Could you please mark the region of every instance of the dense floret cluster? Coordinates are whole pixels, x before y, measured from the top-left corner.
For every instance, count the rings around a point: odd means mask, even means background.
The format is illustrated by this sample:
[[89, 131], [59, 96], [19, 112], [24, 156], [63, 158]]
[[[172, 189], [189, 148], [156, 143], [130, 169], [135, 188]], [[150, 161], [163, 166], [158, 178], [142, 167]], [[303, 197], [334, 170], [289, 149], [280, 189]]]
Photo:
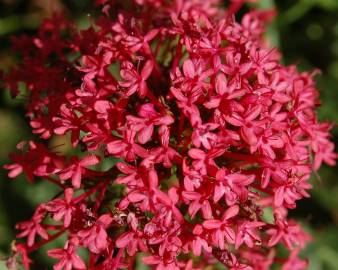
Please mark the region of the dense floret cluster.
[[[23, 61], [3, 77], [13, 96], [26, 95], [28, 116], [34, 134], [38, 134], [42, 140], [19, 143], [17, 153], [11, 154], [12, 164], [4, 165], [12, 179], [23, 172], [29, 181], [48, 181], [58, 186], [60, 192], [48, 202], [41, 203], [30, 220], [17, 224], [18, 238], [26, 238], [25, 242], [17, 242], [13, 248], [14, 254], [8, 263], [12, 265], [19, 259], [28, 270], [32, 264], [29, 254], [63, 235], [67, 237], [64, 245], [48, 251], [48, 255], [56, 260], [54, 270], [87, 269], [95, 270], [134, 269], [139, 253], [144, 263], [157, 270], [202, 269], [217, 262], [232, 270], [266, 270], [279, 263], [283, 270], [298, 270], [306, 268], [307, 261], [298, 257], [298, 253], [311, 238], [296, 221], [288, 219], [288, 210], [295, 208], [298, 200], [308, 196], [310, 172], [317, 170], [323, 162], [333, 166], [335, 159], [334, 146], [329, 140], [330, 123], [318, 123], [315, 110], [319, 103], [313, 73], [298, 72], [295, 66], [282, 66], [278, 49], [269, 47], [263, 37], [266, 22], [271, 19], [272, 11], [250, 10], [237, 21], [235, 14], [243, 1], [235, 1], [225, 10], [219, 0], [151, 0], [115, 1], [101, 0], [102, 16], [86, 30], [78, 31], [74, 25], [59, 15], [44, 21], [36, 37], [15, 37], [13, 46], [21, 53]], [[74, 149], [71, 156], [63, 155], [48, 146], [48, 139], [57, 135], [66, 135]], [[281, 255], [278, 246], [285, 246], [290, 256]], [[79, 256], [78, 249], [86, 249], [89, 256]]]

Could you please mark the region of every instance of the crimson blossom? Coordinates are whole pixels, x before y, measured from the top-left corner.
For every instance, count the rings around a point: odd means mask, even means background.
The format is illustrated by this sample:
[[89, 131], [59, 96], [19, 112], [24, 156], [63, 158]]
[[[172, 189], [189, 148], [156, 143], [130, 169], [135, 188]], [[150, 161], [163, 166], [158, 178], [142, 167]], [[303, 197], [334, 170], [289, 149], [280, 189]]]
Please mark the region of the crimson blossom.
[[[26, 113], [33, 131], [41, 140], [19, 143], [17, 152], [11, 155], [12, 164], [5, 165], [11, 179], [23, 173], [29, 181], [49, 181], [61, 190], [56, 196], [38, 205], [32, 219], [17, 224], [18, 238], [26, 238], [14, 245], [10, 265], [19, 260], [27, 270], [35, 266], [29, 254], [61, 236], [66, 239], [63, 246], [48, 250], [47, 254], [55, 261], [54, 270], [87, 269], [96, 270], [135, 269], [139, 258], [153, 270], [201, 269], [218, 264], [232, 270], [267, 270], [279, 264], [283, 270], [301, 270], [307, 267], [308, 262], [297, 255], [311, 238], [296, 221], [288, 218], [288, 210], [296, 208], [298, 200], [308, 197], [310, 173], [318, 169], [323, 162], [334, 166], [336, 156], [329, 132], [331, 124], [318, 122], [315, 110], [319, 103], [314, 78], [316, 73], [298, 72], [295, 66], [281, 65], [279, 50], [270, 47], [263, 37], [265, 25], [274, 15], [273, 11], [251, 10], [240, 17], [237, 13], [244, 1], [233, 1], [227, 9], [222, 8], [220, 0], [143, 0], [117, 1], [101, 0], [96, 3], [102, 7], [102, 14], [87, 30], [79, 30], [60, 14], [45, 20], [35, 37], [14, 37], [13, 47], [21, 53], [22, 61], [3, 77], [14, 98], [19, 95], [26, 95]], [[48, 140], [54, 136], [66, 134], [73, 149], [72, 155], [60, 154], [57, 148], [49, 147]], [[80, 255], [79, 250], [87, 250], [87, 256]], [[282, 245], [288, 252], [280, 253]], [[264, 214], [271, 211], [271, 219]]]

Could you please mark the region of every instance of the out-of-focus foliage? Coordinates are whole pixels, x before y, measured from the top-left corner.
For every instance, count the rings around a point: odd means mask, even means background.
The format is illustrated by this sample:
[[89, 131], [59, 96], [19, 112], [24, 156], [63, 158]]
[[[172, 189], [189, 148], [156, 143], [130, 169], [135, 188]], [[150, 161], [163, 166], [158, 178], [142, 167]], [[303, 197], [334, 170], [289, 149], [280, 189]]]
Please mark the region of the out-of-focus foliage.
[[[278, 15], [268, 31], [267, 40], [282, 50], [285, 64], [297, 63], [301, 70], [319, 68], [322, 74], [317, 77], [318, 87], [321, 91], [322, 107], [318, 110], [320, 119], [336, 122], [338, 114], [338, 0], [258, 0], [255, 5], [259, 8], [267, 8], [276, 7]], [[320, 176], [313, 176], [314, 187], [311, 199], [301, 201], [296, 209], [292, 215], [303, 222], [314, 236], [314, 242], [309, 246], [304, 255], [310, 259], [310, 270], [334, 270], [338, 268], [338, 169], [325, 167], [318, 172]], [[90, 17], [94, 15], [91, 0], [0, 0], [0, 69], [6, 69], [14, 64], [16, 55], [11, 52], [9, 39], [10, 35], [28, 34], [33, 33], [43, 17], [49, 16], [55, 11], [64, 11], [83, 28], [90, 24]], [[8, 179], [4, 170], [0, 170], [0, 257], [4, 258], [10, 253], [10, 244], [15, 235], [14, 224], [19, 221], [29, 218], [35, 205], [50, 198], [54, 192], [48, 184], [44, 183], [30, 185], [23, 179], [12, 181]], [[12, 101], [7, 92], [1, 89], [0, 110], [0, 165], [7, 162], [8, 153], [14, 149], [17, 142], [29, 136], [27, 120], [23, 117], [22, 102], [25, 99]], [[49, 264], [49, 259], [41, 253], [35, 255], [41, 266]], [[62, 138], [55, 138], [51, 145], [63, 144]], [[336, 127], [333, 131], [335, 143], [338, 141], [338, 131]], [[0, 260], [0, 270], [6, 268]], [[68, 147], [63, 146], [63, 152]]]

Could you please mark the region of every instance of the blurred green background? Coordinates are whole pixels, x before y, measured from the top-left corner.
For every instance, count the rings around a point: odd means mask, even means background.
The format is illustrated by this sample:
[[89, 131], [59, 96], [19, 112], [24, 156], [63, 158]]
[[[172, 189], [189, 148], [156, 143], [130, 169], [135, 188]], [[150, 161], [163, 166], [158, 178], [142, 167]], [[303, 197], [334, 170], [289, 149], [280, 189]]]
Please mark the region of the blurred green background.
[[[285, 64], [297, 63], [300, 70], [310, 70], [317, 67], [323, 72], [317, 79], [321, 94], [322, 106], [318, 111], [320, 120], [337, 121], [338, 111], [338, 0], [258, 0], [258, 8], [267, 8], [276, 7], [278, 14], [268, 31], [267, 37], [273, 45], [279, 47], [283, 54], [283, 60]], [[338, 183], [337, 179], [338, 169], [323, 166], [320, 170], [321, 181], [313, 178], [314, 187], [311, 198], [301, 201], [291, 215], [300, 220], [314, 236], [314, 241], [303, 254], [310, 259], [310, 270], [338, 270]], [[0, 0], [0, 69], [8, 69], [15, 64], [15, 58], [10, 49], [9, 37], [13, 35], [28, 34], [33, 34], [43, 17], [49, 16], [56, 10], [63, 10], [82, 27], [88, 26], [91, 16], [95, 16], [92, 0]], [[54, 192], [51, 186], [44, 182], [39, 182], [34, 185], [27, 184], [25, 179], [21, 178], [14, 181], [8, 179], [4, 170], [0, 169], [0, 258], [5, 259], [10, 250], [10, 244], [15, 236], [14, 226], [16, 222], [30, 218], [34, 208], [39, 202], [45, 201], [52, 197]], [[8, 93], [5, 89], [0, 89], [0, 165], [7, 163], [9, 152], [13, 151], [18, 141], [25, 139], [32, 138], [27, 120], [24, 117], [23, 100], [11, 100]], [[49, 259], [42, 253], [35, 254], [38, 263], [35, 269], [45, 269], [45, 265], [50, 265]], [[337, 127], [333, 132], [333, 139], [337, 144], [338, 138], [338, 132]], [[0, 269], [5, 269], [4, 264], [0, 262]]]

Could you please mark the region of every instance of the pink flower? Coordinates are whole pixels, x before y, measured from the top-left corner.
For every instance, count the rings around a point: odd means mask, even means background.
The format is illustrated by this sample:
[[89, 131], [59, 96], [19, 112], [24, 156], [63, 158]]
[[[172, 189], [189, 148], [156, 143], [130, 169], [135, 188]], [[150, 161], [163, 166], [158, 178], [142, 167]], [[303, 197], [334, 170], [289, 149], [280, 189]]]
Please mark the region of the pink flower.
[[128, 47], [129, 47], [131, 52], [136, 52], [141, 49], [143, 49], [146, 53], [150, 53], [150, 48], [148, 42], [152, 40], [158, 34], [159, 30], [158, 29], [154, 29], [150, 31], [143, 37], [127, 36], [126, 35], [124, 42], [124, 44]]
[[72, 200], [73, 194], [74, 192], [72, 188], [67, 188], [64, 192], [65, 199], [56, 199], [51, 201], [45, 205], [44, 206], [44, 207], [48, 212], [53, 213], [53, 219], [57, 221], [59, 221], [63, 218], [63, 224], [66, 228], [70, 225], [72, 217], [72, 213], [76, 210], [76, 206], [73, 204]]
[[122, 248], [127, 247], [128, 254], [132, 256], [136, 253], [136, 251], [140, 250], [144, 252], [147, 251], [147, 247], [142, 239], [143, 234], [142, 232], [138, 230], [138, 221], [134, 214], [130, 213], [127, 218], [127, 221], [132, 230], [132, 232], [127, 232], [119, 236], [117, 240], [116, 241], [116, 245], [118, 248]]
[[125, 131], [124, 130], [124, 135], [123, 140], [116, 140], [112, 141], [107, 144], [107, 152], [119, 158], [122, 157], [126, 159], [126, 161], [134, 161], [137, 155], [138, 156], [144, 157], [148, 156], [148, 152], [142, 147], [135, 142], [135, 137], [136, 133], [135, 130], [129, 129]]
[[231, 260], [229, 260], [228, 265], [229, 265], [229, 269], [232, 270], [252, 270], [254, 269], [250, 266], [242, 263], [232, 254], [229, 256], [231, 256]]
[[193, 253], [196, 256], [200, 256], [202, 252], [202, 248], [207, 252], [212, 252], [212, 248], [211, 248], [206, 240], [201, 237], [203, 232], [203, 229], [201, 225], [197, 224], [194, 228], [193, 233], [195, 235], [194, 239], [191, 244]]
[[72, 182], [72, 184], [75, 188], [79, 188], [81, 184], [81, 181], [82, 175], [86, 169], [88, 167], [96, 164], [100, 161], [98, 157], [93, 155], [91, 155], [83, 158], [79, 160], [76, 157], [72, 157], [71, 164], [70, 166], [65, 169], [61, 172], [60, 173], [60, 179], [62, 180], [66, 180], [71, 178]]
[[100, 216], [92, 227], [86, 230], [79, 231], [77, 234], [80, 240], [83, 244], [83, 245], [89, 249], [92, 253], [99, 254], [108, 247], [108, 238], [109, 240], [106, 230], [109, 227], [113, 220], [108, 213], [104, 215]]
[[200, 171], [201, 175], [206, 175], [208, 170], [212, 170], [217, 167], [214, 161], [215, 158], [221, 156], [225, 151], [226, 150], [214, 148], [209, 151], [206, 154], [203, 150], [193, 148], [189, 150], [189, 156], [194, 160], [192, 163], [194, 169]]
[[15, 243], [15, 253], [14, 257], [13, 257], [8, 260], [7, 261], [7, 265], [6, 265], [8, 268], [12, 266], [13, 263], [15, 267], [17, 265], [15, 258], [16, 256], [20, 256], [22, 261], [22, 264], [25, 270], [29, 270], [30, 268], [30, 264], [34, 263], [33, 262], [28, 256], [29, 251], [28, 250], [27, 246], [21, 243], [17, 243], [16, 245]]
[[283, 219], [277, 218], [276, 224], [277, 225], [272, 228], [271, 228], [266, 232], [271, 236], [268, 243], [268, 246], [273, 246], [280, 242], [283, 242], [287, 248], [291, 250], [295, 247], [303, 247], [311, 239], [309, 235], [303, 231], [299, 224], [291, 220], [290, 222], [284, 221]]
[[187, 164], [187, 160], [183, 160], [182, 169], [183, 169], [184, 179], [184, 188], [188, 191], [193, 191], [201, 186], [201, 183], [203, 179], [203, 177], [198, 171], [194, 170], [190, 170], [190, 169]]
[[215, 220], [211, 219], [203, 222], [203, 227], [210, 230], [213, 230], [213, 233], [212, 238], [214, 243], [221, 249], [225, 249], [225, 244], [226, 242], [230, 244], [236, 243], [235, 242], [235, 233], [233, 229], [232, 228], [232, 223], [228, 220], [238, 215], [239, 210], [239, 206], [235, 205], [229, 208], [225, 211], [221, 220]]
[[135, 167], [125, 163], [119, 162], [116, 165], [119, 170], [123, 173], [127, 175], [123, 176], [119, 176], [116, 180], [116, 183], [120, 184], [124, 184], [131, 188], [131, 189], [136, 187], [140, 188], [144, 187], [144, 184], [142, 180], [142, 174], [145, 170], [142, 167], [140, 168]]
[[53, 269], [56, 270], [66, 270], [77, 269], [82, 270], [87, 268], [85, 264], [81, 258], [76, 254], [76, 249], [74, 245], [70, 242], [67, 242], [64, 248], [65, 249], [52, 249], [47, 252], [48, 256], [52, 258], [57, 259], [60, 261], [54, 265]]
[[68, 131], [72, 131], [71, 136], [72, 136], [71, 141], [74, 147], [78, 144], [80, 132], [80, 128], [82, 121], [72, 110], [68, 108], [66, 104], [62, 104], [61, 109], [60, 107], [61, 115], [62, 116], [53, 118], [53, 121], [57, 127], [54, 130], [55, 134], [62, 135], [63, 135]]
[[254, 175], [247, 175], [236, 173], [230, 174], [225, 168], [221, 168], [221, 169], [217, 171], [215, 178], [216, 179], [216, 183], [214, 187], [214, 202], [218, 202], [224, 195], [226, 201], [228, 205], [232, 205], [239, 199], [243, 200], [248, 197], [248, 191], [245, 187], [249, 185], [254, 181]]
[[[18, 84], [25, 87], [25, 115], [29, 118], [33, 133], [45, 140], [57, 135], [71, 134], [62, 138], [71, 148], [30, 141], [18, 144], [18, 152], [10, 156], [13, 163], [4, 165], [11, 179], [23, 173], [30, 180], [46, 181], [57, 188], [57, 193], [37, 208], [31, 220], [17, 224], [19, 238], [27, 238], [24, 243], [13, 246], [12, 266], [19, 259], [27, 270], [30, 266], [29, 254], [59, 238], [65, 241], [64, 247], [47, 251], [50, 257], [57, 259], [54, 270], [91, 269], [96, 270], [133, 269], [140, 252], [144, 263], [158, 270], [203, 269], [218, 262], [229, 270], [266, 270], [278, 264], [285, 270], [306, 268], [307, 263], [296, 256], [310, 239], [299, 224], [288, 218], [289, 210], [297, 207], [298, 200], [309, 197], [311, 171], [317, 170], [322, 163], [335, 164], [334, 144], [330, 140], [330, 124], [320, 122], [315, 111], [319, 103], [314, 77], [315, 73], [299, 72], [295, 66], [282, 66], [278, 49], [270, 48], [264, 38], [265, 26], [274, 15], [273, 11], [252, 10], [242, 13], [241, 7], [248, 1], [240, 0], [232, 1], [226, 9], [219, 0], [130, 0], [126, 6], [121, 1], [97, 0], [96, 4], [102, 7], [102, 16], [93, 19], [90, 28], [79, 32], [75, 25], [58, 16], [45, 20], [34, 37], [14, 38], [13, 48], [23, 57], [19, 65], [3, 75], [3, 80], [14, 96], [21, 94]], [[88, 265], [75, 253], [79, 248], [88, 254]], [[268, 209], [273, 211], [275, 218], [267, 221], [263, 213]], [[277, 245], [292, 251], [286, 259]]]
[[262, 243], [261, 242], [260, 237], [257, 228], [264, 226], [265, 224], [264, 222], [260, 222], [254, 221], [251, 222], [247, 221], [243, 221], [239, 226], [237, 232], [235, 243], [235, 248], [238, 249], [242, 243], [245, 243], [248, 247], [252, 248], [254, 245]]
[[202, 124], [195, 128], [193, 133], [192, 136], [192, 142], [194, 143], [195, 147], [199, 148], [202, 144], [205, 149], [211, 149], [212, 145], [214, 145], [217, 141], [217, 134], [210, 132], [211, 131], [217, 129], [219, 125], [215, 124], [208, 123], [206, 124]]
[[245, 94], [246, 91], [244, 89], [238, 90], [234, 89], [236, 88], [234, 84], [228, 86], [228, 82], [226, 76], [222, 73], [217, 76], [215, 84], [215, 90], [217, 94], [218, 95], [212, 96], [211, 96], [209, 101], [205, 103], [204, 104], [205, 107], [209, 109], [213, 108], [217, 108], [226, 100], [231, 100], [239, 97]]
[[145, 96], [148, 90], [147, 83], [146, 85], [146, 80], [148, 79], [152, 72], [153, 68], [153, 62], [151, 61], [147, 61], [144, 65], [143, 69], [141, 70], [141, 74], [138, 73], [134, 68], [133, 64], [130, 62], [123, 62], [120, 74], [123, 80], [122, 82], [119, 82], [120, 86], [127, 89], [126, 95], [129, 96], [137, 92], [141, 98]]
[[235, 113], [231, 116], [226, 116], [226, 121], [234, 126], [241, 127], [240, 132], [241, 130], [241, 136], [245, 142], [251, 146], [255, 146], [256, 145], [258, 141], [256, 133], [261, 126], [261, 123], [258, 121], [254, 121], [259, 115], [261, 112], [262, 107], [259, 105], [257, 105], [252, 108], [245, 112], [245, 113], [243, 117], [236, 113]]
[[206, 66], [202, 59], [199, 60], [195, 59], [192, 60], [188, 59], [183, 62], [183, 75], [178, 68], [170, 75], [173, 79], [174, 83], [182, 82], [182, 90], [192, 95], [197, 95], [201, 94], [201, 90], [210, 87], [206, 80], [213, 72], [210, 68], [206, 70]]
[[140, 144], [144, 144], [148, 142], [151, 138], [154, 130], [154, 126], [157, 125], [166, 126], [172, 124], [174, 120], [171, 116], [167, 115], [163, 116], [156, 112], [153, 104], [143, 104], [140, 109], [138, 113], [140, 117], [130, 116], [132, 115], [127, 116], [127, 120], [130, 125], [132, 129], [138, 132], [138, 141]]
[[210, 219], [212, 216], [212, 209], [209, 200], [208, 196], [204, 196], [206, 195], [198, 192], [190, 191], [184, 191], [182, 194], [183, 198], [188, 201], [192, 201], [190, 202], [189, 203], [189, 207], [188, 212], [191, 217], [194, 218], [197, 213], [201, 210], [202, 212], [202, 216], [206, 219]]
[[308, 264], [308, 260], [305, 260], [298, 258], [299, 249], [296, 249], [292, 251], [290, 256], [287, 261], [283, 264], [282, 269], [283, 270], [303, 270], [307, 268], [309, 263]]
[[311, 184], [307, 182], [308, 178], [305, 174], [303, 177], [299, 177], [289, 178], [288, 182], [283, 184], [276, 189], [275, 193], [274, 202], [277, 208], [278, 207], [283, 205], [283, 204], [291, 208], [295, 205], [295, 201], [300, 199], [303, 197], [308, 197], [310, 196], [307, 192], [306, 190], [312, 188]]
[[14, 163], [4, 165], [4, 168], [10, 170], [8, 174], [9, 178], [13, 178], [24, 172], [29, 181], [33, 181], [34, 176], [42, 177], [54, 173], [58, 172], [63, 165], [63, 157], [57, 155], [49, 152], [43, 144], [36, 143], [32, 141], [27, 142], [22, 142], [17, 145], [17, 149], [22, 152], [19, 154], [14, 153], [10, 155], [11, 158]]
[[20, 238], [25, 237], [27, 237], [27, 245], [29, 246], [33, 246], [35, 242], [36, 235], [38, 235], [44, 239], [46, 240], [50, 237], [49, 236], [46, 230], [42, 225], [42, 221], [43, 221], [45, 215], [41, 208], [38, 208], [32, 219], [28, 221], [24, 221], [19, 223], [16, 225], [16, 229], [23, 231], [16, 236]]

